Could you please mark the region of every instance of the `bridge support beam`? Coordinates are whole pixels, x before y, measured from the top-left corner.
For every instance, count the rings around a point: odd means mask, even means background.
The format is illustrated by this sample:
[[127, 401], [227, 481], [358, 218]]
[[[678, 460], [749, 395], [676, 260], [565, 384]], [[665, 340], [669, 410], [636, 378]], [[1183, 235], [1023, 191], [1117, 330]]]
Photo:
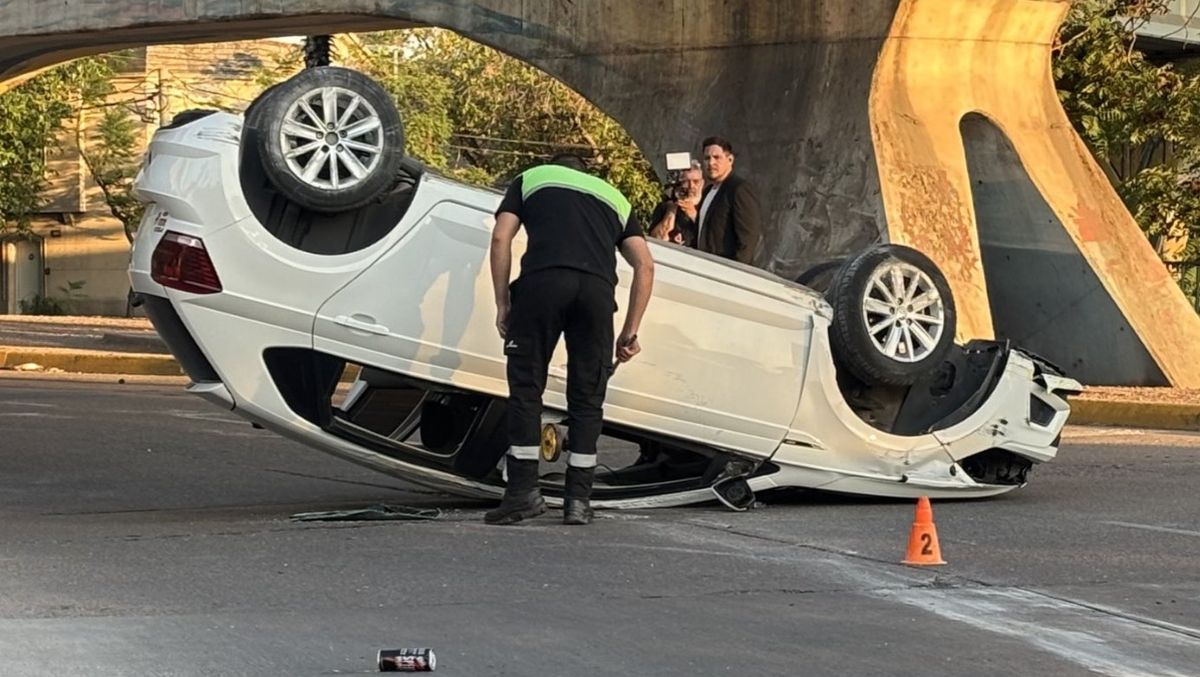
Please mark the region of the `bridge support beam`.
[[880, 56], [869, 106], [890, 238], [929, 251], [952, 275], [958, 301], [967, 307], [969, 334], [982, 335], [989, 329], [1047, 356], [1090, 383], [1200, 386], [1200, 321], [1066, 118], [1057, 97], [1050, 70], [1051, 45], [1068, 4], [1035, 0], [903, 0]]

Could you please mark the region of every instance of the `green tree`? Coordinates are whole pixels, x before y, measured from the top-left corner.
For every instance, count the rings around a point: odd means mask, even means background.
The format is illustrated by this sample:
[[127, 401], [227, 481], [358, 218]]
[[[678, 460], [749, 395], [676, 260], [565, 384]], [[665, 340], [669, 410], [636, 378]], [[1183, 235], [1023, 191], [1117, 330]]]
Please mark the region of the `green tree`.
[[137, 58], [136, 50], [126, 50], [103, 56], [93, 76], [98, 79], [89, 84], [90, 95], [77, 110], [74, 120], [74, 132], [81, 157], [92, 179], [101, 191], [111, 215], [121, 222], [126, 238], [131, 244], [145, 208], [133, 191], [133, 184], [141, 165], [144, 129], [152, 121], [141, 114], [135, 115], [136, 106], [158, 100], [161, 91], [148, 91], [146, 80], [121, 92], [116, 92], [112, 80], [117, 70], [130, 59]]
[[1155, 64], [1135, 48], [1136, 30], [1152, 17], [1168, 10], [1168, 0], [1075, 0], [1061, 31], [1055, 51], [1054, 72], [1060, 98], [1068, 115], [1140, 226], [1165, 258], [1195, 258], [1200, 252], [1200, 195], [1197, 182], [1200, 165], [1200, 80], [1194, 75], [1182, 72], [1171, 64]]
[[[490, 186], [504, 185], [523, 168], [563, 151], [575, 152], [589, 159], [599, 174], [624, 191], [642, 217], [648, 215], [658, 201], [660, 187], [649, 163], [622, 127], [569, 87], [534, 67], [447, 30], [423, 28], [338, 37], [335, 50], [340, 65], [358, 69], [380, 82], [392, 95], [404, 120], [408, 153], [437, 170], [465, 181]], [[304, 64], [302, 48], [277, 60], [255, 76], [264, 87], [287, 78]]]
[[448, 151], [455, 125], [451, 112], [456, 104], [453, 98], [453, 83], [442, 74], [429, 69], [423, 61], [406, 56], [406, 52], [423, 53], [427, 47], [411, 30], [367, 35], [344, 48], [346, 65], [358, 69], [374, 78], [393, 96], [404, 121], [407, 152], [437, 170], [469, 180], [484, 177], [461, 172], [451, 165]]
[[82, 113], [76, 117], [75, 132], [82, 158], [93, 179], [102, 192], [110, 213], [122, 223], [126, 238], [131, 244], [145, 207], [133, 192], [133, 183], [139, 169], [141, 157], [139, 137], [144, 123], [132, 115], [122, 102], [116, 102], [103, 106], [99, 121], [90, 126]]
[[31, 217], [42, 204], [46, 180], [48, 152], [55, 148], [67, 122], [80, 106], [96, 101], [103, 96], [110, 71], [102, 59], [89, 58], [79, 60], [47, 70], [0, 95], [0, 231], [28, 229]]
[[424, 72], [435, 74], [450, 85], [452, 134], [448, 147], [452, 166], [468, 168], [489, 178], [492, 183], [505, 182], [525, 167], [561, 151], [575, 152], [589, 159], [598, 173], [623, 191], [643, 216], [651, 212], [659, 197], [659, 184], [648, 161], [622, 127], [578, 93], [539, 69], [454, 33], [438, 29], [401, 30], [399, 43], [409, 46], [408, 58]]
[[[431, 167], [450, 174], [456, 174], [449, 165], [447, 146], [451, 137], [452, 127], [449, 111], [452, 106], [449, 83], [437, 74], [429, 72], [403, 56], [403, 44], [410, 31], [398, 31], [357, 36], [339, 36], [333, 47], [334, 65], [354, 68], [371, 76], [392, 95], [404, 122], [407, 152]], [[311, 57], [301, 45], [290, 53], [280, 53], [254, 77], [264, 87], [275, 84], [298, 72]]]

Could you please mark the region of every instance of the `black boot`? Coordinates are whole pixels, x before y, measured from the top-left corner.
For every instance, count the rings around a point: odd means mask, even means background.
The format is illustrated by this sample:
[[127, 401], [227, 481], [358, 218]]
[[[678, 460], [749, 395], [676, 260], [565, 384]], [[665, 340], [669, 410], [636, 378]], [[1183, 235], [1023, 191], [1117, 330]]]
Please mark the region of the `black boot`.
[[515, 524], [527, 518], [537, 517], [548, 510], [538, 485], [538, 460], [519, 460], [509, 456], [506, 460], [508, 479], [504, 495], [499, 506], [485, 514], [484, 521], [489, 524]]
[[593, 511], [590, 505], [590, 497], [594, 476], [594, 468], [588, 468], [568, 467], [565, 484], [563, 523], [570, 525], [584, 525], [592, 523]]

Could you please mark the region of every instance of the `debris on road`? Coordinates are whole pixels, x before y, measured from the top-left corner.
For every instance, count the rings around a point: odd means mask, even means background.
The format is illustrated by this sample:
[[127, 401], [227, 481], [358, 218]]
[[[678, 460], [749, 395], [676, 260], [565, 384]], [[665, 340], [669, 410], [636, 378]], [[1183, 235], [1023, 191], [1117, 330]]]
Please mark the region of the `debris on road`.
[[398, 671], [415, 672], [434, 671], [436, 666], [436, 657], [432, 649], [425, 648], [407, 649], [379, 650], [377, 657], [377, 662], [380, 671]]
[[291, 516], [292, 521], [348, 521], [371, 520], [432, 520], [442, 518], [442, 511], [438, 508], [419, 508], [407, 506], [394, 506], [383, 504], [379, 504], [360, 509], [298, 513]]

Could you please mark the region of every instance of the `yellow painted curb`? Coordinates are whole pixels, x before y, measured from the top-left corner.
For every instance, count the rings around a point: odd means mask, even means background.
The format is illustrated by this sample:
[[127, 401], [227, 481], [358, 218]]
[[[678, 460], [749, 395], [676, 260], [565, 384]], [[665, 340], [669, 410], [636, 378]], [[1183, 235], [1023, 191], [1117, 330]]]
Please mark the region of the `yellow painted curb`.
[[55, 368], [74, 373], [122, 374], [168, 376], [183, 376], [183, 371], [173, 357], [166, 355], [135, 353], [121, 353], [101, 351], [31, 347], [14, 347], [0, 346], [0, 369], [10, 369], [25, 364], [34, 363], [46, 369]]
[[1071, 399], [1071, 412], [1068, 423], [1080, 425], [1117, 425], [1133, 427], [1185, 430], [1200, 430], [1200, 404], [1079, 399]]
[[[46, 369], [56, 368], [66, 372], [80, 374], [111, 374], [157, 376], [186, 376], [177, 361], [170, 355], [97, 351], [78, 349], [66, 349], [35, 347], [20, 347], [0, 346], [0, 370], [11, 370], [20, 365], [32, 363], [42, 366], [43, 370], [34, 370], [28, 373], [45, 373]], [[344, 383], [354, 382], [360, 371], [358, 365], [349, 365], [339, 380]]]

